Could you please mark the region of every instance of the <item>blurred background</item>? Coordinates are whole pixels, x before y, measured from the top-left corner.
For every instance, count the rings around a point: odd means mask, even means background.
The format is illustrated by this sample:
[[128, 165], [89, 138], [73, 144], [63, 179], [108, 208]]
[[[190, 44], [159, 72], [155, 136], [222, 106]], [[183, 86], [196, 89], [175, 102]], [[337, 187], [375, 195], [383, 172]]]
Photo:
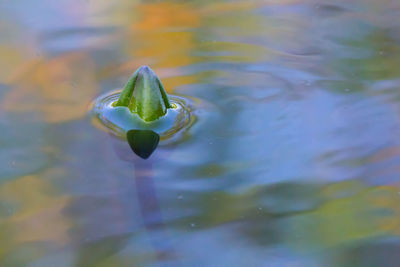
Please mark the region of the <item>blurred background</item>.
[[[400, 123], [400, 2], [393, 0], [332, 0], [148, 1], [60, 0], [56, 1], [0, 0], [0, 266], [396, 266], [400, 260]], [[202, 124], [194, 124], [184, 139], [173, 145], [161, 145], [147, 161], [133, 155], [128, 145], [94, 126], [88, 112], [89, 104], [99, 95], [123, 86], [133, 71], [141, 65], [148, 65], [159, 75], [168, 93], [197, 98], [209, 103], [210, 109], [201, 111], [198, 116]]]

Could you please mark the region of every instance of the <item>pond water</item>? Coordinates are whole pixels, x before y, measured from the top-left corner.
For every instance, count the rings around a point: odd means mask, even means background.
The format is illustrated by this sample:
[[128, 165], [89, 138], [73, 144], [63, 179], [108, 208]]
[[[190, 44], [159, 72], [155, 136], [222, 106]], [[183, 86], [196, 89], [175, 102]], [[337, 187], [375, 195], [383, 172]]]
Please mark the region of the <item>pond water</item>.
[[[396, 266], [400, 260], [400, 47], [400, 1], [379, 0], [159, 1], [51, 0], [31, 1], [1, 0], [0, 5], [0, 266]], [[145, 161], [133, 154], [128, 144], [102, 130], [88, 112], [91, 102], [99, 96], [123, 86], [131, 74], [141, 65], [149, 65], [159, 76], [169, 94], [198, 99], [209, 105], [179, 141], [162, 145]]]

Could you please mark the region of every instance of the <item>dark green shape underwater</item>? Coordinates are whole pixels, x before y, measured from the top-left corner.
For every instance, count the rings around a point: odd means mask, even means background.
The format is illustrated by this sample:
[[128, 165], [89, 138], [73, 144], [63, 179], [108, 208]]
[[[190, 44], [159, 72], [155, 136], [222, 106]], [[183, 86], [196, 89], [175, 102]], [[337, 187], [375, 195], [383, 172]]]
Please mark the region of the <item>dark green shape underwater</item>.
[[135, 154], [144, 159], [147, 159], [154, 151], [157, 147], [160, 139], [160, 137], [156, 132], [149, 130], [131, 130], [127, 132], [127, 140], [131, 148]]
[[171, 107], [168, 97], [161, 82], [155, 73], [147, 66], [142, 66], [131, 76], [124, 88], [115, 106], [123, 106], [128, 107], [131, 112], [137, 114], [143, 121], [150, 122], [156, 120], [167, 113], [167, 109]]

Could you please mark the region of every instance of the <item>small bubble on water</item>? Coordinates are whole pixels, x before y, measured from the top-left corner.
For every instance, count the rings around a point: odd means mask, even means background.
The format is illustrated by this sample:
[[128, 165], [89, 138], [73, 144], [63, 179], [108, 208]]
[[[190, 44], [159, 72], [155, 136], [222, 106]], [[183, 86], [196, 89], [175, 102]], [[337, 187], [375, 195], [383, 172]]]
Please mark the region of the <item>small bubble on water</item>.
[[180, 200], [183, 199], [183, 195], [178, 195], [178, 197], [176, 197]]
[[348, 92], [351, 90], [348, 88], [346, 88], [345, 91]]
[[262, 207], [258, 207], [258, 210], [261, 211], [262, 209]]
[[195, 223], [191, 223], [190, 225], [193, 229], [196, 225]]

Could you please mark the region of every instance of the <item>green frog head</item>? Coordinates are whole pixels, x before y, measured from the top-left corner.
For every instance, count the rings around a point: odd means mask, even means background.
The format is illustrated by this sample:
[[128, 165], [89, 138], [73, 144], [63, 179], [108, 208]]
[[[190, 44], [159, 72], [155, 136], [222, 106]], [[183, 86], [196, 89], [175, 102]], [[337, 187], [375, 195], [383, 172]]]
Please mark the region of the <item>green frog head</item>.
[[140, 118], [146, 122], [154, 121], [163, 116], [167, 113], [167, 109], [171, 108], [171, 105], [165, 90], [160, 80], [154, 72], [147, 66], [142, 66], [132, 75], [126, 84], [118, 100], [113, 106], [121, 106], [128, 107], [131, 112], [137, 114]]

